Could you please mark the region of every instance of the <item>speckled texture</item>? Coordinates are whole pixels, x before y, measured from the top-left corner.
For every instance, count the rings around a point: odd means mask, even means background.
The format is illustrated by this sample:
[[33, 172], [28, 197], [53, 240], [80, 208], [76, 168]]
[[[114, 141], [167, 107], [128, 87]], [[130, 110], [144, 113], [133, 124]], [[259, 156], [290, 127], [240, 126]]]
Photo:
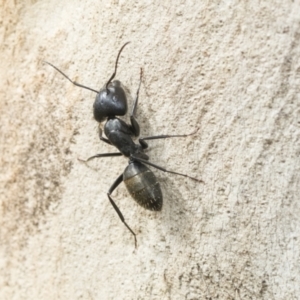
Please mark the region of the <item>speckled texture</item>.
[[[163, 4], [157, 1], [47, 1], [1, 1], [0, 54], [0, 114], [1, 118], [0, 147], [1, 172], [0, 177], [0, 299], [189, 299], [298, 299], [300, 294], [300, 255], [299, 251], [300, 217], [299, 191], [300, 181], [300, 1], [170, 1]], [[128, 223], [137, 234], [138, 247], [135, 251], [132, 236], [121, 222], [107, 199], [106, 193], [113, 182], [123, 171], [128, 160], [121, 157], [100, 159], [85, 164], [77, 160], [97, 153], [114, 152], [113, 148], [99, 141], [96, 122], [91, 118], [94, 93], [74, 86], [42, 61], [50, 61], [75, 80], [96, 89], [102, 87], [112, 73], [114, 61], [120, 46], [131, 41], [122, 54], [117, 77], [128, 87], [134, 97], [138, 85], [141, 66], [144, 72], [137, 118], [141, 126], [141, 135], [188, 133], [200, 128], [194, 136], [150, 142], [149, 154], [152, 161], [168, 169], [202, 178], [204, 185], [185, 178], [153, 170], [160, 181], [164, 197], [163, 212], [148, 212], [132, 201], [123, 184], [112, 194]]]

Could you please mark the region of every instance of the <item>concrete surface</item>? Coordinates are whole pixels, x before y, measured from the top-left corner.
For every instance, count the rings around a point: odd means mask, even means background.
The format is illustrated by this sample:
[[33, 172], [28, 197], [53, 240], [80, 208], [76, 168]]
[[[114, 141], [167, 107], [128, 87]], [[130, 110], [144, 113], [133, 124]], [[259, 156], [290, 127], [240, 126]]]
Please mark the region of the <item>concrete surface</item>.
[[[260, 299], [299, 299], [300, 290], [299, 219], [300, 153], [300, 1], [166, 1], [69, 1], [48, 0], [44, 1], [2, 1], [0, 92], [1, 138], [0, 211], [0, 299]], [[205, 184], [153, 169], [162, 185], [164, 204], [162, 213], [146, 211], [131, 199], [122, 184], [113, 195], [128, 223], [137, 234], [138, 247], [135, 251], [132, 236], [121, 222], [106, 197], [107, 190], [128, 163], [126, 158], [104, 158], [84, 164], [76, 159], [116, 150], [98, 140], [97, 124], [91, 116], [95, 93], [74, 86], [42, 61], [49, 60], [75, 80], [96, 89], [102, 87], [112, 73], [117, 51], [126, 41], [131, 41], [122, 54], [117, 77], [135, 94], [138, 84], [140, 66], [145, 70], [138, 113], [142, 136], [169, 133], [185, 134], [200, 128], [196, 135], [186, 138], [152, 141], [149, 153], [152, 161], [171, 170], [202, 178]]]

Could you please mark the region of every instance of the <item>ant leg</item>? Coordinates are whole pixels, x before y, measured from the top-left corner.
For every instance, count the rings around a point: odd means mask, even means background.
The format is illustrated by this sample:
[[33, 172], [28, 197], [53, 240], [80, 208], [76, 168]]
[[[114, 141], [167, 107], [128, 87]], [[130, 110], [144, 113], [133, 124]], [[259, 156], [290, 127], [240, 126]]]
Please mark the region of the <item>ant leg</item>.
[[101, 130], [100, 126], [99, 124], [98, 131], [99, 139], [104, 142], [110, 145], [112, 145], [110, 141], [106, 138], [103, 138], [102, 135], [102, 128]]
[[186, 177], [196, 181], [204, 183], [202, 180], [188, 175], [172, 171], [166, 169], [150, 162], [146, 160], [136, 157], [132, 155], [131, 154], [130, 159], [149, 165], [162, 171], [165, 172], [174, 174]]
[[56, 67], [52, 64], [46, 61], [42, 61], [46, 63], [52, 67], [61, 74], [73, 84], [76, 86], [87, 89], [96, 93], [99, 94], [99, 91], [96, 90], [83, 85], [71, 80], [69, 77]]
[[128, 225], [125, 220], [123, 215], [118, 207], [113, 200], [110, 195], [112, 194], [112, 193], [118, 186], [123, 180], [123, 174], [121, 174], [115, 181], [108, 191], [107, 195], [111, 204], [117, 213], [119, 217], [124, 224], [127, 228], [133, 235], [135, 240], [135, 248], [137, 248], [137, 244], [136, 235], [133, 231]]
[[136, 111], [137, 109], [139, 94], [141, 84], [142, 80], [143, 71], [141, 67], [140, 72], [140, 81], [138, 89], [136, 94], [136, 98], [133, 107], [132, 112], [130, 116], [130, 120], [131, 124], [130, 128], [133, 133], [135, 136], [139, 136], [140, 132], [140, 128], [138, 123], [135, 118]]
[[115, 153], [107, 153], [97, 154], [93, 156], [92, 156], [85, 160], [83, 159], [78, 158], [79, 161], [83, 162], [87, 162], [95, 158], [107, 157], [118, 156], [122, 156], [123, 154], [119, 152]]
[[180, 137], [186, 137], [195, 134], [199, 129], [198, 127], [195, 131], [189, 134], [177, 135], [163, 135], [153, 136], [142, 138], [139, 139], [139, 142], [144, 150], [145, 149], [149, 146], [148, 145], [145, 141], [146, 140], [163, 139], [167, 138]]

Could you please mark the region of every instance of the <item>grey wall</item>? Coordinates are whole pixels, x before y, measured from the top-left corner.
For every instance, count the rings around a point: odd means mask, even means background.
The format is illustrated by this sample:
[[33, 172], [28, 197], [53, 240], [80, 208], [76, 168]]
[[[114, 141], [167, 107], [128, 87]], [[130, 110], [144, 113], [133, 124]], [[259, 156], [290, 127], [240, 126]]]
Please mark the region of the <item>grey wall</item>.
[[[1, 127], [0, 222], [0, 299], [297, 299], [299, 295], [299, 212], [300, 58], [300, 1], [168, 1], [163, 4], [158, 1], [49, 1], [5, 2], [1, 3], [0, 102]], [[149, 152], [152, 161], [169, 169], [203, 179], [204, 184], [153, 169], [161, 184], [164, 196], [163, 212], [157, 213], [145, 211], [130, 198], [123, 184], [113, 194], [128, 223], [137, 234], [138, 247], [135, 251], [132, 236], [121, 222], [107, 199], [108, 189], [127, 164], [127, 158], [104, 158], [84, 164], [77, 160], [97, 153], [114, 152], [113, 148], [98, 140], [97, 124], [91, 116], [95, 93], [74, 86], [42, 61], [50, 61], [75, 80], [96, 89], [102, 87], [112, 73], [117, 52], [125, 41], [131, 41], [122, 54], [117, 77], [135, 94], [138, 85], [140, 67], [144, 70], [137, 118], [141, 126], [141, 135], [190, 133], [199, 128], [195, 135], [185, 138], [151, 141]]]

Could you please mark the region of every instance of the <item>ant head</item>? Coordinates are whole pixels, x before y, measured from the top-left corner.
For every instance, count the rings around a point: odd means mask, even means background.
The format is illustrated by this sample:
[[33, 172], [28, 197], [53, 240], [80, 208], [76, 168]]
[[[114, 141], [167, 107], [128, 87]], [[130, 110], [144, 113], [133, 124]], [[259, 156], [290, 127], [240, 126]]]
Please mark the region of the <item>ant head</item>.
[[128, 42], [123, 45], [119, 51], [115, 64], [115, 68], [114, 72], [106, 84], [99, 92], [96, 90], [83, 85], [71, 80], [69, 77], [51, 63], [44, 61], [48, 64], [70, 81], [73, 84], [79, 87], [87, 89], [96, 93], [97, 95], [93, 106], [94, 114], [95, 119], [99, 122], [103, 122], [107, 117], [120, 116], [124, 116], [127, 112], [127, 98], [124, 90], [122, 86], [120, 81], [116, 80], [112, 81], [116, 75], [118, 62], [121, 53], [124, 48], [130, 42]]
[[95, 120], [99, 122], [104, 122], [107, 117], [114, 116], [122, 116], [126, 114], [128, 110], [126, 93], [125, 92], [120, 81], [114, 80], [100, 90], [96, 97], [93, 107], [93, 111]]
[[100, 90], [96, 97], [93, 107], [94, 117], [96, 121], [101, 122], [105, 121], [106, 117], [121, 116], [125, 115], [127, 112], [127, 100], [125, 92], [122, 86], [120, 81], [116, 80], [112, 81], [116, 74], [117, 70], [118, 61], [121, 53], [124, 48], [130, 42], [126, 42], [121, 48], [118, 54], [115, 64], [115, 70], [105, 86]]

